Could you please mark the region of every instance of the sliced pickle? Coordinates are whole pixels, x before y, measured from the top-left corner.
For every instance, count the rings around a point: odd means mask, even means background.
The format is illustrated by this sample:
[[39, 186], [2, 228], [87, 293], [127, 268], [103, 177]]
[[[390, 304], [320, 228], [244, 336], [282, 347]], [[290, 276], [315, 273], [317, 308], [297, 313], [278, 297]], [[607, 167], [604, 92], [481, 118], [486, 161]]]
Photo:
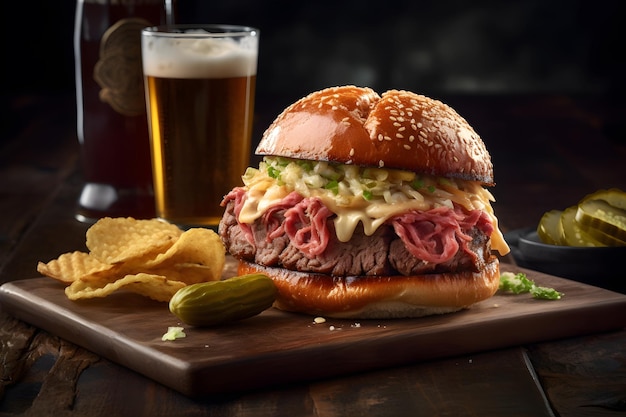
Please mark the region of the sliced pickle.
[[543, 242], [547, 244], [558, 245], [562, 245], [560, 238], [561, 234], [560, 229], [560, 220], [562, 211], [558, 210], [552, 210], [545, 213], [540, 220], [537, 230], [537, 234]]
[[579, 204], [581, 204], [589, 200], [603, 200], [612, 206], [619, 208], [626, 211], [626, 192], [615, 188], [612, 189], [604, 190], [600, 190], [593, 193], [584, 197]]
[[606, 246], [606, 245], [582, 229], [575, 220], [575, 217], [577, 213], [577, 206], [571, 206], [563, 211], [560, 217], [560, 227], [561, 233], [560, 240], [562, 245], [582, 247], [591, 247]]
[[575, 215], [575, 219], [580, 228], [596, 239], [608, 245], [626, 245], [626, 210], [610, 204], [604, 200], [598, 200], [588, 199], [579, 204]]

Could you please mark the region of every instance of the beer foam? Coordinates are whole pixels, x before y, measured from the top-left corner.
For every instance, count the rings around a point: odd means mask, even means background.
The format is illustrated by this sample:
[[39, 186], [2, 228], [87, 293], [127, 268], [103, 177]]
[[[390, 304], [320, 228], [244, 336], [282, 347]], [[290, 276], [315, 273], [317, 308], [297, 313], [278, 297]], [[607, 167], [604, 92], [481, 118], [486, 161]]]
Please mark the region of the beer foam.
[[257, 67], [257, 38], [251, 38], [239, 43], [232, 39], [226, 38], [208, 38], [164, 37], [147, 36], [142, 38], [142, 48], [143, 70], [145, 75], [166, 78], [224, 78], [256, 75]]

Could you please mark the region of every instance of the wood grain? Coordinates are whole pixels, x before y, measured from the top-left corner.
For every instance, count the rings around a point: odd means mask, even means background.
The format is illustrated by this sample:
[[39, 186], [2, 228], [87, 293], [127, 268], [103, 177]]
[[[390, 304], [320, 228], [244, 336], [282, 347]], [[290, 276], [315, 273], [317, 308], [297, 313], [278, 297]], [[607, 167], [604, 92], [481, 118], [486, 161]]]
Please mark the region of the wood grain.
[[500, 294], [458, 313], [406, 320], [329, 320], [322, 324], [315, 324], [312, 317], [270, 309], [253, 318], [214, 328], [195, 328], [186, 326], [187, 337], [171, 342], [162, 342], [161, 337], [167, 327], [181, 324], [168, 310], [166, 305], [129, 293], [120, 292], [106, 298], [72, 302], [66, 298], [61, 284], [44, 277], [7, 283], [0, 287], [0, 300], [6, 311], [17, 317], [162, 383], [189, 396], [195, 396], [252, 389], [267, 386], [317, 379], [414, 362], [620, 328], [626, 324], [626, 296], [575, 282], [526, 270], [529, 277], [542, 285], [557, 288], [567, 295], [560, 301], [540, 301], [525, 295], [516, 296]]

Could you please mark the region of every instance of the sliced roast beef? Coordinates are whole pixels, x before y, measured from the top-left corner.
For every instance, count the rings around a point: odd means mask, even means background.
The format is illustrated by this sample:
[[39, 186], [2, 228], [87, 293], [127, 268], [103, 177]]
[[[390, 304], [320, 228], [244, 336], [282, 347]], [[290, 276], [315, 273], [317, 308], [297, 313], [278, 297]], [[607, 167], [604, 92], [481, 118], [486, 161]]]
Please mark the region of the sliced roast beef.
[[332, 221], [328, 219], [328, 226], [332, 237], [324, 252], [315, 256], [305, 256], [294, 244], [289, 244], [280, 256], [281, 263], [284, 268], [301, 271], [317, 272], [340, 276], [363, 275], [388, 275], [394, 273], [387, 259], [388, 252], [393, 233], [389, 227], [381, 227], [371, 236], [366, 236], [361, 228], [357, 228], [353, 237], [348, 243], [340, 242], [336, 237]]
[[395, 239], [390, 246], [389, 255], [389, 261], [394, 269], [401, 275], [416, 275], [422, 273], [429, 273], [466, 270], [478, 271], [484, 269], [486, 262], [488, 262], [490, 255], [489, 239], [485, 233], [477, 228], [472, 228], [468, 234], [472, 239], [466, 244], [466, 250], [462, 251], [457, 251], [452, 258], [442, 263], [431, 263], [415, 257], [407, 248], [402, 239]]
[[492, 226], [486, 214], [479, 212], [465, 213], [459, 208], [452, 210], [448, 208], [434, 209], [426, 213], [410, 213], [395, 217], [379, 227], [372, 236], [365, 235], [362, 227], [358, 226], [349, 242], [340, 242], [336, 237], [333, 220], [334, 216], [319, 200], [288, 196], [285, 203], [274, 206], [251, 225], [238, 223], [237, 218], [244, 195], [236, 189], [224, 199], [225, 212], [219, 227], [219, 233], [228, 250], [233, 256], [266, 266], [275, 266], [306, 272], [315, 272], [341, 276], [384, 275], [415, 275], [424, 273], [482, 269], [490, 255], [489, 238]]

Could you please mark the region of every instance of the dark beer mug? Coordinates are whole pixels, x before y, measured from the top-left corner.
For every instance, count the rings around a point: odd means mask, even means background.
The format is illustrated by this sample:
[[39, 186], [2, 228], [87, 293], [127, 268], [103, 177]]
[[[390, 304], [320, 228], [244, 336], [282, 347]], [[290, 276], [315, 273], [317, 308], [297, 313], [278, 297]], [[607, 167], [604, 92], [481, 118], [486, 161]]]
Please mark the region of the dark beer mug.
[[78, 204], [76, 218], [82, 221], [92, 222], [102, 217], [132, 216], [138, 218], [150, 218], [155, 216], [155, 209], [150, 150], [141, 59], [141, 31], [144, 27], [174, 22], [174, 0], [77, 0], [74, 42], [76, 72], [77, 134], [80, 145], [82, 169], [85, 183]]

